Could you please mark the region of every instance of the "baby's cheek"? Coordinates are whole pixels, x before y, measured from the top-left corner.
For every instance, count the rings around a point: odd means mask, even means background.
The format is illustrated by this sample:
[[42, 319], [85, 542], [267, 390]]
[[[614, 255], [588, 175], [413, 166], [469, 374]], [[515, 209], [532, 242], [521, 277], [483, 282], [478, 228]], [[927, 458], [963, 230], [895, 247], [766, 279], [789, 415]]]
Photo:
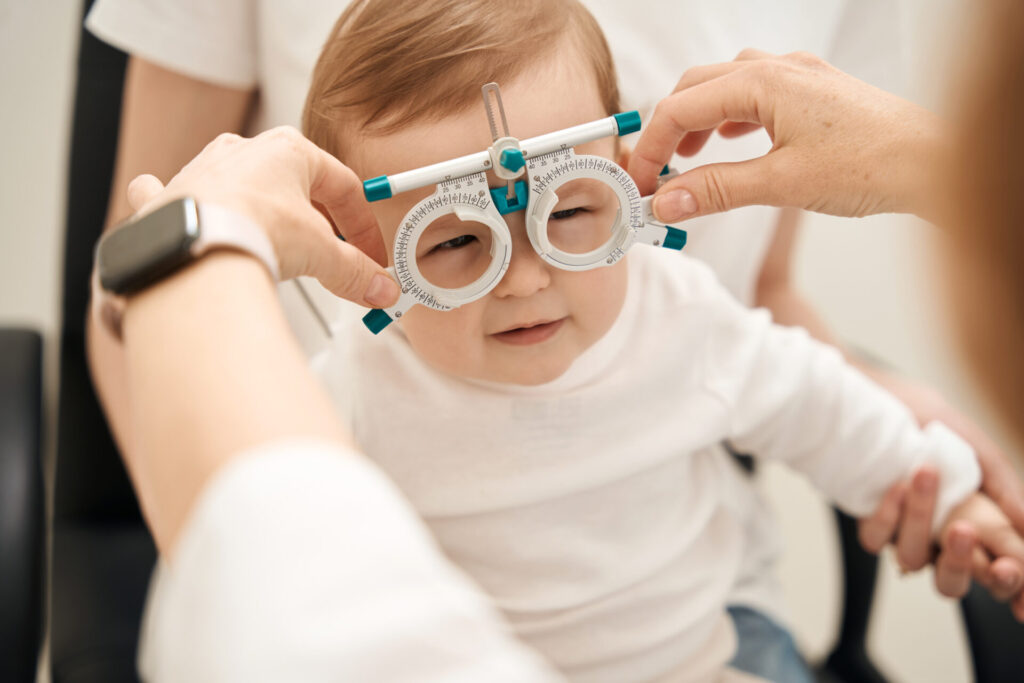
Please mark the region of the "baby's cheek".
[[571, 277], [570, 289], [572, 298], [573, 315], [577, 323], [587, 334], [589, 343], [595, 341], [606, 333], [615, 321], [622, 307], [625, 298], [627, 285], [627, 274], [626, 264], [624, 260], [613, 266], [596, 269], [579, 273], [568, 273]]
[[456, 374], [465, 374], [469, 372], [478, 354], [472, 343], [473, 316], [473, 303], [451, 311], [438, 311], [422, 306], [413, 306], [403, 317], [400, 324], [412, 347], [420, 357], [431, 365], [446, 372]]

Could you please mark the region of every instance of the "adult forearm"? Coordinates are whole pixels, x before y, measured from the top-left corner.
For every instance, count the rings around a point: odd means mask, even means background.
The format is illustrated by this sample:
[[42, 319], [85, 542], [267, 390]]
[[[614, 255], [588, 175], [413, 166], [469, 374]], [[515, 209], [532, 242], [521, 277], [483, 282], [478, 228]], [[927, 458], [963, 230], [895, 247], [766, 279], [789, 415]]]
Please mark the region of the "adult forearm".
[[347, 444], [347, 437], [331, 409], [329, 400], [312, 376], [280, 310], [275, 288], [262, 265], [250, 257], [228, 252], [213, 254], [132, 299], [124, 316], [126, 383], [131, 400], [129, 411], [135, 453], [136, 481], [159, 547], [169, 553], [191, 507], [206, 481], [232, 456], [257, 445], [291, 437], [307, 437]]
[[[225, 132], [243, 133], [255, 96], [255, 91], [229, 88], [202, 81], [164, 68], [136, 56], [130, 56], [127, 65], [116, 159], [105, 226], [106, 231], [135, 212], [128, 203], [127, 188], [130, 181], [141, 173], [150, 173], [165, 181], [173, 176], [219, 134]], [[87, 352], [92, 378], [115, 440], [130, 471], [134, 465], [133, 439], [128, 407], [132, 400], [126, 385], [123, 349], [119, 341], [91, 316], [87, 322]]]

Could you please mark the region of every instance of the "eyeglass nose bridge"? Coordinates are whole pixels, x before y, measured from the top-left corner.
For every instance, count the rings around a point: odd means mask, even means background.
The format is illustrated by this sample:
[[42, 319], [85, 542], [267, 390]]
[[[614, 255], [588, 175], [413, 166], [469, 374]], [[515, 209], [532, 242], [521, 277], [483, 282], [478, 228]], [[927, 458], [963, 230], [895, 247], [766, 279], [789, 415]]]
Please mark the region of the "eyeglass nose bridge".
[[489, 190], [493, 203], [499, 214], [503, 216], [520, 211], [525, 211], [528, 205], [529, 193], [527, 185], [524, 180], [516, 180], [514, 184], [514, 197], [509, 198], [505, 187], [493, 188]]

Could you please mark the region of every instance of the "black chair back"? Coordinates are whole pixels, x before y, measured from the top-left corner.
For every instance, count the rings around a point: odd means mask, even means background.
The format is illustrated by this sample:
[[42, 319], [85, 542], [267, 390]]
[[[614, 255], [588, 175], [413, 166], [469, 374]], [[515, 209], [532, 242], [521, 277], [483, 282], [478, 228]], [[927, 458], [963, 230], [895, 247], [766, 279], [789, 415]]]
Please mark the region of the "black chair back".
[[42, 638], [44, 617], [45, 535], [45, 516], [41, 437], [42, 419], [42, 336], [35, 330], [0, 328], [0, 607], [0, 681], [15, 683], [34, 683]]

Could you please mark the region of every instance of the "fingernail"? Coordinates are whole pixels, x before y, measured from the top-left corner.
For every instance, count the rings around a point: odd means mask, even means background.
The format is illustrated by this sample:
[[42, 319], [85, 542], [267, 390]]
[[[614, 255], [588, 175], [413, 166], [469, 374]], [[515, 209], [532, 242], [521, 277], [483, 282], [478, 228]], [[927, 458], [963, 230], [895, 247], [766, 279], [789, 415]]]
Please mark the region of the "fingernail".
[[381, 274], [377, 274], [373, 278], [364, 296], [366, 301], [375, 306], [383, 307], [393, 303], [398, 297], [400, 293], [398, 286], [391, 278]]
[[655, 198], [653, 205], [655, 214], [659, 221], [667, 223], [679, 220], [691, 215], [697, 211], [697, 203], [695, 198], [689, 191], [680, 189], [668, 192]]

